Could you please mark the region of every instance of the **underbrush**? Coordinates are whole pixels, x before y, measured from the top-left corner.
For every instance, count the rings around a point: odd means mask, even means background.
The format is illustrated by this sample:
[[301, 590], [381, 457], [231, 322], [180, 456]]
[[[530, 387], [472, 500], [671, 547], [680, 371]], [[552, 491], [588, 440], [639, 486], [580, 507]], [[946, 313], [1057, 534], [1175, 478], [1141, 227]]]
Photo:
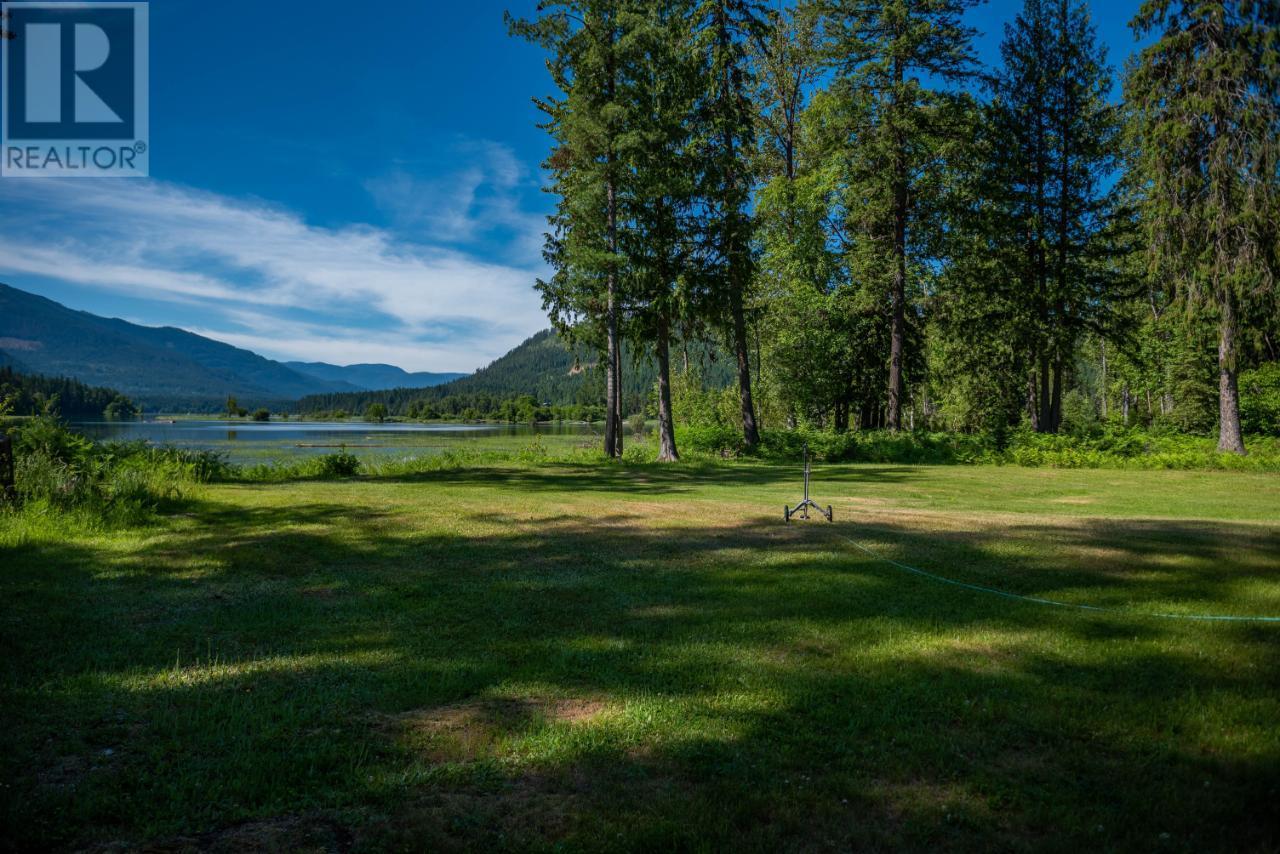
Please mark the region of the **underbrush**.
[[1115, 430], [1085, 437], [1019, 433], [995, 461], [1033, 467], [1038, 466], [1069, 468], [1196, 469], [1280, 471], [1280, 438], [1252, 435], [1246, 439], [1247, 456], [1217, 452], [1216, 438], [1176, 434], [1156, 434], [1135, 430]]
[[149, 446], [144, 443], [95, 443], [74, 432], [57, 419], [45, 416], [25, 421], [11, 431], [14, 445], [17, 501], [3, 510], [13, 525], [16, 517], [41, 524], [53, 520], [107, 527], [142, 523], [164, 506], [182, 501], [197, 485], [228, 476], [232, 470], [220, 456], [213, 452]]
[[[1007, 435], [870, 431], [853, 431], [841, 434], [803, 429], [791, 431], [765, 431], [755, 456], [767, 460], [793, 460], [799, 458], [806, 442], [813, 457], [819, 461], [909, 464], [984, 464], [1068, 468], [1194, 469], [1280, 471], [1280, 438], [1267, 436], [1247, 437], [1247, 456], [1219, 453], [1214, 438], [1179, 434], [1162, 434], [1133, 429], [1108, 429], [1085, 435], [1048, 435], [1020, 429]], [[727, 427], [685, 428], [677, 432], [681, 450], [703, 455], [736, 457], [744, 455], [741, 433]]]
[[[1214, 438], [1176, 434], [1158, 434], [1136, 430], [1110, 430], [1090, 436], [1048, 435], [1020, 430], [1007, 435], [871, 431], [852, 431], [841, 434], [817, 430], [763, 431], [760, 448], [753, 454], [745, 454], [740, 433], [730, 428], [678, 428], [677, 443], [683, 459], [693, 462], [755, 458], [767, 462], [792, 462], [800, 458], [805, 443], [814, 459], [821, 462], [935, 465], [1015, 465], [1028, 467], [1280, 471], [1280, 437], [1249, 436], [1247, 456], [1218, 453]], [[527, 466], [555, 463], [607, 463], [596, 441], [566, 449], [550, 450], [537, 438], [515, 451], [461, 448], [424, 456], [358, 458], [345, 451], [295, 462], [257, 465], [235, 469], [230, 479], [253, 482], [273, 482], [365, 476], [387, 478], [494, 465]], [[652, 464], [657, 454], [657, 435], [627, 441], [621, 462], [628, 465]]]

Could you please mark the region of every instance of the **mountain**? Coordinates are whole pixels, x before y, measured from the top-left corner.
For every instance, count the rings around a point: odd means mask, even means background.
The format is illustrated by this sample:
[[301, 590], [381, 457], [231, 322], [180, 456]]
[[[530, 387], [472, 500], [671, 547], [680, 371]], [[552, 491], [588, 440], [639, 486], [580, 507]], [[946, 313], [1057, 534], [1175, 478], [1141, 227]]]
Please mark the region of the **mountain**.
[[27, 370], [21, 361], [13, 357], [4, 351], [0, 351], [0, 368], [9, 368], [16, 372], [25, 372]]
[[401, 413], [412, 400], [439, 399], [450, 396], [471, 398], [478, 396], [498, 400], [530, 394], [539, 400], [558, 404], [576, 402], [591, 369], [583, 370], [574, 355], [554, 331], [548, 329], [534, 335], [486, 367], [458, 379], [428, 387], [403, 386], [387, 389], [348, 393], [332, 393], [308, 396], [298, 401], [297, 410], [303, 412], [336, 411], [363, 412], [370, 403], [382, 402], [392, 413]]
[[[598, 355], [585, 349], [576, 353], [551, 329], [539, 332], [474, 374], [428, 388], [401, 387], [374, 391], [312, 395], [298, 401], [296, 409], [301, 412], [363, 412], [370, 403], [383, 403], [392, 414], [405, 414], [411, 402], [438, 401], [451, 398], [484, 411], [494, 402], [531, 394], [538, 402], [561, 406], [602, 404], [604, 399], [604, 376], [597, 363]], [[656, 381], [656, 366], [651, 358], [632, 359], [625, 344], [623, 348], [623, 407], [628, 412], [642, 412]], [[689, 362], [700, 369], [705, 383], [712, 387], [726, 387], [735, 379], [731, 365], [706, 344], [690, 343], [687, 348]], [[678, 342], [672, 342], [673, 371], [682, 367], [686, 348]]]
[[436, 387], [432, 396], [444, 396], [450, 394], [488, 394], [501, 399], [530, 393], [541, 401], [569, 404], [585, 378], [582, 363], [595, 360], [594, 354], [576, 355], [553, 330], [547, 329], [532, 336], [507, 353], [473, 374]]
[[[605, 393], [604, 372], [598, 368], [598, 353], [580, 348], [576, 353], [551, 329], [538, 333], [476, 373], [431, 389], [430, 396], [487, 394], [502, 399], [530, 393], [541, 402], [561, 405], [603, 403]], [[622, 348], [622, 392], [624, 409], [631, 412], [642, 410], [657, 381], [657, 363], [646, 354], [634, 359], [629, 344], [624, 341]], [[685, 360], [701, 371], [705, 383], [712, 387], [725, 387], [735, 378], [730, 363], [719, 357], [713, 346], [703, 343], [673, 341], [671, 345], [672, 372], [680, 370]]]
[[355, 390], [359, 387], [347, 382], [319, 379], [248, 351], [171, 327], [148, 327], [73, 310], [51, 300], [0, 284], [0, 348], [27, 371], [53, 377], [70, 377], [93, 386], [111, 386], [148, 407], [203, 407], [235, 395], [242, 405], [274, 403], [321, 392]]
[[467, 376], [463, 373], [408, 372], [396, 366], [385, 364], [359, 364], [339, 366], [321, 362], [302, 362], [293, 361], [282, 363], [292, 370], [325, 382], [337, 384], [348, 384], [359, 389], [368, 390], [413, 387], [431, 387]]

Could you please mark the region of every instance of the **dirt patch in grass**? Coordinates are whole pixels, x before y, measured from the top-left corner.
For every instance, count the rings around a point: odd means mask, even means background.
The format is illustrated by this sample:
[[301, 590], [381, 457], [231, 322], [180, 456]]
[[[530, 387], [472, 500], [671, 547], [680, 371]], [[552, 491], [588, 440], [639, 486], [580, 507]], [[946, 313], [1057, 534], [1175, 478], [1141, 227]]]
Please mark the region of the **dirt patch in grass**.
[[579, 723], [592, 720], [604, 713], [606, 706], [602, 701], [584, 699], [554, 700], [544, 708], [543, 714], [547, 719], [559, 722]]
[[829, 642], [817, 639], [802, 638], [774, 647], [767, 655], [768, 660], [781, 664], [793, 664], [798, 662], [811, 663], [833, 658], [839, 651], [837, 646]]
[[493, 755], [503, 739], [542, 723], [565, 724], [582, 724], [600, 717], [609, 707], [597, 698], [535, 698], [495, 698], [411, 711], [383, 719], [380, 728], [437, 762], [466, 762]]

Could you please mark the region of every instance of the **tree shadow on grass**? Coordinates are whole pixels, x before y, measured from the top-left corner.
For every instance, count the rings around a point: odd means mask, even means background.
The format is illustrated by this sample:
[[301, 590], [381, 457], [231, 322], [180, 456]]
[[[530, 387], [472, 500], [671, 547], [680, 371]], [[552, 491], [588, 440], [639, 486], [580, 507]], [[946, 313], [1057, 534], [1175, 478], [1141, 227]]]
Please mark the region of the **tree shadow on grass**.
[[662, 847], [767, 849], [1064, 847], [1262, 849], [1280, 842], [1272, 808], [1280, 783], [1280, 751], [1273, 723], [1280, 704], [1280, 632], [1264, 627], [1196, 625], [1067, 612], [1002, 600], [912, 577], [849, 549], [831, 535], [835, 529], [912, 563], [931, 562], [1037, 595], [1173, 599], [1181, 589], [1209, 602], [1219, 594], [1196, 574], [1209, 565], [1253, 583], [1269, 578], [1255, 556], [1275, 541], [1268, 529], [1212, 526], [1236, 544], [1225, 548], [1197, 523], [1143, 523], [1142, 530], [1078, 520], [1061, 529], [1039, 524], [1012, 529], [1011, 537], [1058, 542], [1066, 553], [1120, 550], [1133, 571], [1084, 564], [1065, 573], [1038, 554], [1007, 550], [995, 534], [943, 536], [902, 523], [797, 527], [750, 515], [710, 522], [659, 520], [622, 502], [594, 519], [553, 511], [522, 518], [494, 515], [462, 531], [411, 528], [393, 511], [319, 502], [270, 509], [208, 501], [134, 549], [52, 542], [6, 552], [0, 591], [10, 605], [3, 624], [8, 798], [3, 836], [13, 845], [184, 838], [196, 847], [247, 845], [394, 848]]
[[1136, 613], [1169, 612], [1250, 616], [1280, 616], [1280, 527], [1187, 520], [1124, 520], [1084, 517], [1053, 524], [1044, 523], [1004, 524], [959, 530], [935, 530], [923, 535], [903, 524], [874, 521], [836, 529], [885, 557], [896, 557], [929, 572], [1022, 595], [1055, 598]]
[[[570, 463], [547, 463], [526, 467], [497, 465], [447, 469], [369, 477], [372, 481], [384, 482], [500, 486], [519, 491], [548, 492], [606, 492], [624, 494], [675, 494], [691, 492], [708, 486], [799, 489], [803, 477], [800, 467], [756, 463], [727, 466], [723, 464], [690, 462], [678, 464], [639, 464], [589, 465]], [[822, 472], [825, 484], [904, 483], [920, 473], [909, 466], [857, 466], [834, 466]]]

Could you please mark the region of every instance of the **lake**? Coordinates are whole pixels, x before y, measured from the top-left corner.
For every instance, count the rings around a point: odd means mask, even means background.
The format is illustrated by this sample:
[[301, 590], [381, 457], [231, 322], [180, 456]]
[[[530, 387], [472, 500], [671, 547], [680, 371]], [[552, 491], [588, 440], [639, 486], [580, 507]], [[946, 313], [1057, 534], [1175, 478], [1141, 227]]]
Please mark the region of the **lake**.
[[284, 421], [262, 423], [249, 421], [176, 419], [173, 423], [154, 421], [77, 422], [74, 429], [99, 441], [144, 441], [150, 444], [219, 451], [234, 463], [256, 463], [337, 452], [344, 447], [352, 454], [410, 456], [440, 453], [452, 448], [469, 447], [496, 450], [515, 450], [529, 445], [536, 438], [546, 444], [566, 445], [590, 442], [594, 433], [592, 425], [577, 423], [527, 425], [444, 422], [422, 423], [395, 423]]

